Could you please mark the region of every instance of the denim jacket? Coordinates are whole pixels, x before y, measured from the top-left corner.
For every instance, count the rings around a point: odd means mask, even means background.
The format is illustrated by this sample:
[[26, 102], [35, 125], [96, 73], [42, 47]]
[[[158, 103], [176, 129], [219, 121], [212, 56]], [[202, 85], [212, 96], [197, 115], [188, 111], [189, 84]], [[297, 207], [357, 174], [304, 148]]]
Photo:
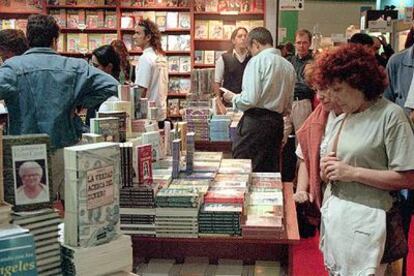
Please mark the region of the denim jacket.
[[9, 134], [14, 135], [38, 133], [46, 133], [51, 137], [52, 147], [61, 148], [75, 144], [79, 139], [73, 119], [73, 113], [76, 106], [95, 107], [111, 96], [116, 95], [118, 82], [111, 76], [89, 65], [85, 60], [81, 59], [62, 57], [50, 48], [32, 48], [21, 56], [17, 56], [7, 60], [0, 68], [0, 99], [5, 100], [9, 114]]
[[[405, 102], [406, 102], [414, 71], [414, 65], [413, 46], [404, 51], [393, 55], [390, 59], [387, 65], [387, 70], [389, 78], [389, 85], [386, 90], [384, 94], [386, 98], [404, 108]], [[407, 115], [410, 111], [409, 109], [405, 109]]]

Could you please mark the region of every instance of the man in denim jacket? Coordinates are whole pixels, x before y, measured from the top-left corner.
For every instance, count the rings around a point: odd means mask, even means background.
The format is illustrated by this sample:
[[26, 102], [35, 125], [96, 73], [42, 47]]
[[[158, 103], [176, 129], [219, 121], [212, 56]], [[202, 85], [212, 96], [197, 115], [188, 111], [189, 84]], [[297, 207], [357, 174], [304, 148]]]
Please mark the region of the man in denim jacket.
[[97, 106], [111, 96], [116, 95], [118, 82], [111, 76], [91, 66], [84, 59], [69, 58], [58, 55], [55, 51], [59, 34], [59, 27], [52, 16], [44, 15], [33, 15], [28, 18], [27, 33], [30, 49], [20, 56], [16, 56], [7, 60], [0, 68], [0, 99], [5, 101], [9, 114], [9, 125], [8, 134], [13, 135], [40, 133], [45, 133], [50, 136], [52, 148], [54, 152], [52, 159], [52, 170], [55, 192], [60, 188], [63, 181], [63, 159], [62, 148], [76, 144], [79, 140], [79, 133], [77, 133], [73, 118], [74, 111], [76, 106], [82, 106], [86, 108], [91, 108]]

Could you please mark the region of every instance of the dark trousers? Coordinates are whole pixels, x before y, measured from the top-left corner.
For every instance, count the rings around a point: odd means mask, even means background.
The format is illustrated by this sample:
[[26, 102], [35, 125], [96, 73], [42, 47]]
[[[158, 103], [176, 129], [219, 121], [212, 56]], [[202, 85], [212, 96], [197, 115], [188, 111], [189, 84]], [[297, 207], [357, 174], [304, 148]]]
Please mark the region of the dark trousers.
[[278, 172], [283, 134], [283, 118], [281, 114], [264, 109], [253, 108], [245, 112], [238, 125], [237, 130], [237, 137], [232, 147], [233, 158], [240, 159], [252, 159], [253, 172]]

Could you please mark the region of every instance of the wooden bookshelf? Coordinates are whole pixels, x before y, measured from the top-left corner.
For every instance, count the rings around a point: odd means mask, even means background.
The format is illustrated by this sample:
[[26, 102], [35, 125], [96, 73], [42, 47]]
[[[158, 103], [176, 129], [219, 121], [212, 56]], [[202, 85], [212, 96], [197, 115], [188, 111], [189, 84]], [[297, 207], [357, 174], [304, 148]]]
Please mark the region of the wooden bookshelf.
[[162, 7], [152, 6], [141, 7], [133, 6], [119, 6], [120, 10], [125, 11], [184, 11], [189, 12], [191, 11], [191, 7], [168, 7], [160, 6]]
[[118, 8], [117, 7], [116, 5], [47, 5], [46, 8], [49, 9], [90, 9], [88, 10], [95, 9], [110, 9], [114, 10]]
[[88, 28], [84, 29], [74, 28], [62, 28], [60, 29], [61, 33], [117, 33], [118, 30], [115, 28], [116, 29], [110, 28]]

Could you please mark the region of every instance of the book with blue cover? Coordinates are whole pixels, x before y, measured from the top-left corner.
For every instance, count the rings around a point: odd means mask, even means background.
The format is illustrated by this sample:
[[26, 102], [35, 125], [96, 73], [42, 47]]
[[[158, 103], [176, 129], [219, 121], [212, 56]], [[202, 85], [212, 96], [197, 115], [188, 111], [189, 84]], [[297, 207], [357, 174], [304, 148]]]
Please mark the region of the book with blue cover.
[[105, 143], [91, 144], [64, 148], [65, 174], [65, 233], [64, 238], [65, 244], [76, 247], [91, 247], [109, 242], [117, 237], [120, 233], [119, 193], [120, 185], [120, 149], [117, 143], [103, 142]]
[[35, 250], [35, 244], [32, 236], [27, 230], [14, 225], [9, 225], [11, 226], [0, 230], [0, 275], [6, 275], [15, 276], [19, 275], [32, 276], [36, 276], [37, 272]]

